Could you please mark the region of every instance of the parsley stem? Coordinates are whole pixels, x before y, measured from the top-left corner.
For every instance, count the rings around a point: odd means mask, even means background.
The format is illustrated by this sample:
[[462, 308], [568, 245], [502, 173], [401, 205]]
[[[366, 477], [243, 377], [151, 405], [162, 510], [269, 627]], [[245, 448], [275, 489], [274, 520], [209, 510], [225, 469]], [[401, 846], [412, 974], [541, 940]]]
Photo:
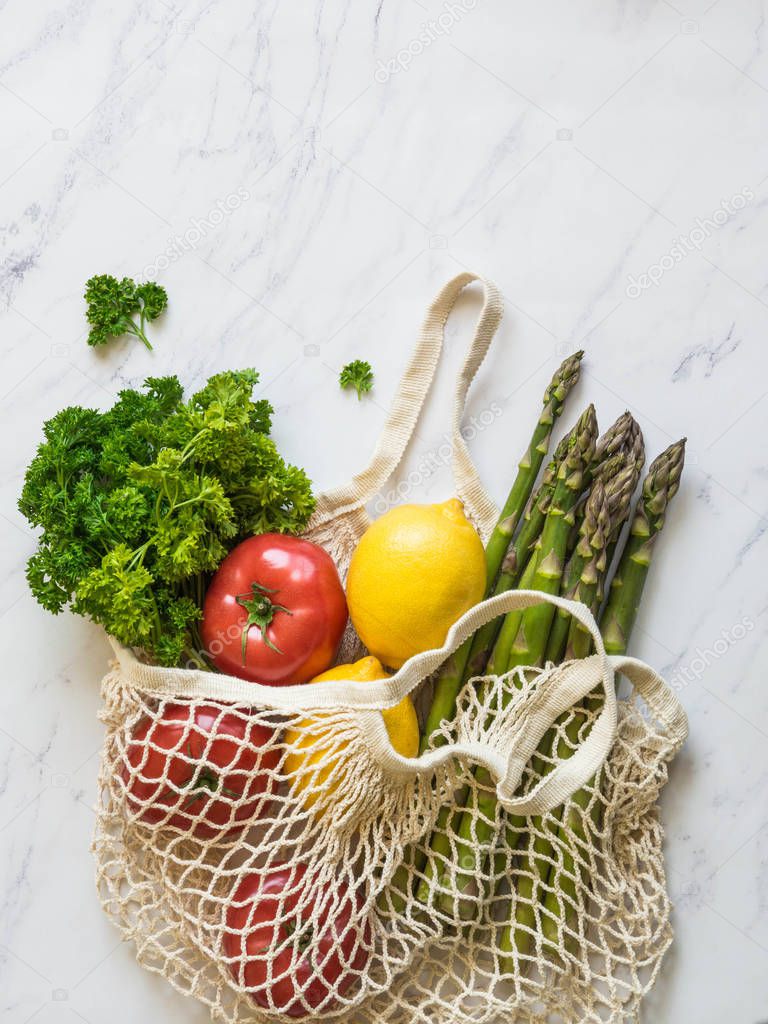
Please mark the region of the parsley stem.
[[147, 348], [150, 352], [153, 348], [142, 328], [143, 322], [141, 327], [131, 321], [127, 331], [133, 334], [140, 339]]

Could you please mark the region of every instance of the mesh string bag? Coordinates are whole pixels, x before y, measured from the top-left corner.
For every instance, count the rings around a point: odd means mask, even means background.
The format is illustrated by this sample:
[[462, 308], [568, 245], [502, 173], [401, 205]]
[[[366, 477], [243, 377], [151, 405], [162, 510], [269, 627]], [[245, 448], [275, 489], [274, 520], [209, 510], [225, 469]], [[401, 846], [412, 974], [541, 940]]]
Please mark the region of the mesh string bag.
[[[152, 666], [121, 645], [102, 684], [104, 737], [94, 851], [103, 909], [135, 947], [138, 962], [210, 1008], [212, 1020], [229, 1023], [320, 1018], [365, 1024], [420, 1022], [636, 1021], [642, 996], [653, 982], [671, 938], [657, 801], [670, 762], [686, 736], [686, 718], [675, 697], [651, 668], [633, 659], [607, 658], [596, 624], [585, 607], [532, 592], [518, 591], [494, 597], [471, 609], [450, 631], [443, 648], [415, 656], [389, 679], [273, 688], [214, 673]], [[592, 632], [595, 654], [581, 661], [472, 680], [460, 692], [455, 720], [443, 724], [440, 744], [416, 759], [403, 758], [391, 746], [380, 711], [428, 690], [430, 676], [467, 636], [494, 617], [544, 601], [564, 607]], [[322, 495], [306, 536], [328, 549], [344, 578], [352, 552], [369, 522], [364, 508], [394, 469], [410, 437], [436, 367], [446, 318], [462, 289], [477, 278], [463, 273], [444, 288], [430, 309], [371, 465], [347, 486]], [[502, 304], [494, 287], [483, 281], [485, 302], [454, 396], [455, 489], [483, 537], [495, 522], [495, 508], [480, 485], [459, 430], [466, 393], [499, 323]], [[338, 656], [342, 665], [365, 653], [350, 628]], [[618, 701], [614, 677], [619, 670], [630, 683], [629, 696]], [[429, 840], [440, 827], [446, 854], [434, 852]], [[495, 811], [491, 829], [484, 827], [489, 795]]]

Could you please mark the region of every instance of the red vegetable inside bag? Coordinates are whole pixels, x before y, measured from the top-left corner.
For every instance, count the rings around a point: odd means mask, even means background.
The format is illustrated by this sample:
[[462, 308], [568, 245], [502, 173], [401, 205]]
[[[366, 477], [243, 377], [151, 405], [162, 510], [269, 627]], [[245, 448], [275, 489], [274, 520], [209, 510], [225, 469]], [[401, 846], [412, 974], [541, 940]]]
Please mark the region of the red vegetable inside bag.
[[234, 891], [231, 905], [227, 908], [224, 952], [234, 979], [247, 988], [253, 1001], [266, 1009], [297, 1017], [334, 1009], [339, 1004], [335, 994], [344, 994], [364, 969], [370, 956], [371, 931], [369, 924], [355, 921], [360, 905], [360, 898], [341, 885], [334, 893], [328, 885], [308, 898], [306, 867], [302, 865], [276, 864], [268, 872], [247, 874]]
[[144, 823], [165, 824], [190, 832], [198, 838], [210, 838], [245, 828], [269, 810], [276, 778], [273, 774], [279, 759], [279, 747], [272, 746], [274, 734], [271, 728], [215, 706], [172, 703], [164, 706], [157, 719], [147, 716], [139, 722], [130, 739], [122, 772], [129, 806]]

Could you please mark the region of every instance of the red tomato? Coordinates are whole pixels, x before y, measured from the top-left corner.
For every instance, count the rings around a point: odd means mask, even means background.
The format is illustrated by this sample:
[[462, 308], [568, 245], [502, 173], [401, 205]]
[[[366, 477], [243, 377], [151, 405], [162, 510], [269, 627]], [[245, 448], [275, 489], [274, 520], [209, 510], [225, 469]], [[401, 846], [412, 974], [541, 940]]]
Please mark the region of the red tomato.
[[[224, 949], [230, 971], [236, 982], [247, 988], [253, 1001], [271, 1011], [299, 1018], [318, 1011], [329, 1011], [339, 1004], [333, 993], [345, 993], [367, 964], [370, 954], [371, 933], [369, 924], [357, 920], [361, 901], [344, 888], [334, 891], [328, 886], [321, 888], [314, 899], [306, 900], [306, 867], [277, 864], [264, 874], [254, 873], [245, 876], [233, 892], [234, 903], [226, 910]], [[308, 923], [317, 905], [322, 925], [317, 929]]]
[[280, 685], [305, 682], [327, 669], [332, 663], [347, 622], [346, 600], [336, 568], [329, 555], [320, 547], [304, 539], [278, 534], [264, 534], [247, 539], [232, 551], [223, 562], [207, 590], [203, 610], [202, 633], [203, 644], [216, 667], [225, 673], [270, 685]]
[[[270, 728], [211, 705], [166, 704], [157, 719], [147, 716], [139, 722], [130, 739], [122, 772], [127, 791], [128, 805], [148, 824], [163, 823], [187, 831], [199, 838], [210, 838], [245, 828], [270, 808], [274, 777], [268, 773], [276, 768], [279, 758], [278, 746], [268, 747], [275, 733]], [[242, 797], [246, 800], [239, 807], [234, 806]]]

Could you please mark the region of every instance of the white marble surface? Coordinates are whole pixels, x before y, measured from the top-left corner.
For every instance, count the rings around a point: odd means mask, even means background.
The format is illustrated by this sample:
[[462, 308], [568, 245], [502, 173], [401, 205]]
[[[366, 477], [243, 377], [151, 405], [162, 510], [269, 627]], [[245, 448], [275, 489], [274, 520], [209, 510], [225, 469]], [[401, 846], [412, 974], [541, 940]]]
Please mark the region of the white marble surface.
[[[768, 283], [765, 254], [768, 222], [768, 11], [764, 0], [475, 0], [443, 18], [444, 31], [394, 73], [385, 70], [446, 7], [436, 0], [296, 3], [182, 0], [1, 0], [0, 5], [0, 222], [3, 244], [0, 496], [3, 533], [0, 622], [4, 667], [0, 703], [0, 1002], [4, 1023], [202, 1024], [207, 1014], [137, 967], [96, 904], [89, 850], [100, 727], [96, 719], [107, 646], [98, 630], [68, 615], [53, 619], [32, 603], [22, 569], [35, 541], [15, 507], [23, 470], [39, 439], [41, 421], [67, 403], [107, 405], [124, 383], [175, 370], [190, 386], [220, 367], [255, 364], [276, 411], [276, 440], [322, 486], [342, 481], [361, 465], [371, 449], [427, 300], [455, 271], [468, 266], [498, 281], [509, 310], [497, 346], [472, 389], [470, 415], [496, 402], [504, 412], [471, 446], [490, 489], [501, 498], [550, 372], [565, 352], [584, 346], [588, 361], [575, 403], [595, 400], [603, 425], [628, 406], [642, 421], [651, 455], [682, 434], [690, 437], [689, 465], [658, 554], [633, 650], [679, 680], [692, 734], [674, 769], [663, 807], [677, 939], [644, 1016], [655, 1024], [754, 1024], [768, 1017], [768, 703], [766, 643]], [[193, 225], [242, 188], [250, 196], [158, 272], [172, 299], [152, 355], [130, 340], [98, 353], [85, 346], [81, 287], [91, 273], [139, 274]], [[448, 357], [403, 473], [440, 444], [448, 416], [447, 396], [477, 302], [469, 297], [448, 327]], [[369, 357], [377, 373], [373, 399], [360, 403], [335, 386], [338, 367], [351, 357]], [[681, 235], [691, 250], [634, 299], [626, 287], [669, 253]], [[417, 500], [447, 497], [450, 479], [442, 470], [412, 489]], [[725, 201], [734, 209], [722, 223], [696, 231]], [[741, 640], [730, 631], [744, 619], [750, 624]], [[725, 629], [732, 640], [709, 653]]]

